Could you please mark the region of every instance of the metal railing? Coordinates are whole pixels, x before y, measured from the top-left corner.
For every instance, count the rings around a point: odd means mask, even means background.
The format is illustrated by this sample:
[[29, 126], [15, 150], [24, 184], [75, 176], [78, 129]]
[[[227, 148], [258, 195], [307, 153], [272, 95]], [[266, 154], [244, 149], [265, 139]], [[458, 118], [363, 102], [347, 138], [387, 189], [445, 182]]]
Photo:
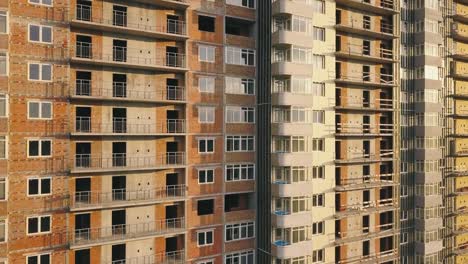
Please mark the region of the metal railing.
[[392, 74], [386, 74], [382, 73], [378, 74], [372, 74], [363, 72], [362, 75], [346, 75], [341, 73], [341, 74], [337, 73], [335, 77], [336, 79], [344, 81], [347, 81], [363, 83], [379, 84], [388, 85], [392, 85], [396, 83], [394, 79]]
[[364, 227], [361, 229], [350, 230], [338, 232], [335, 233], [337, 238], [344, 239], [344, 238], [353, 237], [358, 237], [363, 235], [367, 235], [370, 233], [375, 233], [383, 231], [386, 231], [393, 228], [395, 224], [393, 223], [388, 223], [390, 224], [385, 224], [376, 226], [372, 226], [375, 228], [372, 231], [370, 227]]
[[[186, 96], [184, 87], [168, 85], [159, 87], [155, 87], [150, 85], [139, 85], [137, 86], [130, 83], [117, 82], [105, 83], [99, 82], [100, 86], [94, 85], [91, 80], [81, 79], [77, 79], [75, 85], [75, 89], [72, 89], [72, 95], [79, 96], [88, 96], [106, 98], [112, 99], [117, 98], [125, 98], [139, 100], [157, 100], [180, 101], [185, 100]], [[104, 88], [106, 87], [113, 87], [111, 88]]]
[[174, 119], [160, 120], [160, 121], [148, 124], [137, 124], [143, 121], [139, 119], [113, 118], [112, 122], [108, 123], [103, 123], [93, 122], [92, 117], [85, 117], [77, 116], [75, 122], [74, 132], [79, 133], [95, 133], [118, 134], [138, 134], [142, 135], [149, 134], [162, 134], [181, 133], [185, 133], [185, 120], [181, 119]]
[[[140, 49], [134, 49], [118, 46], [113, 46], [111, 53], [104, 53], [92, 52], [93, 48], [92, 43], [86, 42], [76, 42], [76, 49], [75, 53], [77, 58], [97, 60], [108, 62], [124, 63], [148, 66], [160, 66], [167, 67], [182, 68], [186, 66], [185, 54], [171, 52], [167, 52], [163, 49], [157, 49], [155, 55], [151, 55], [152, 51], [149, 50], [144, 52]], [[148, 56], [140, 55], [142, 56], [132, 54], [144, 54], [145, 52]]]
[[186, 25], [185, 21], [178, 20], [172, 19], [161, 19], [153, 23], [138, 23], [138, 21], [129, 21], [127, 12], [113, 10], [112, 19], [106, 19], [94, 17], [92, 15], [92, 7], [85, 5], [77, 4], [76, 11], [76, 20], [112, 26], [127, 28], [135, 30], [139, 30], [152, 32], [173, 34], [178, 35], [187, 35]]
[[392, 134], [394, 129], [394, 125], [392, 124], [381, 124], [377, 125], [365, 124], [359, 124], [341, 123], [337, 123], [336, 126], [336, 133], [339, 134], [353, 134], [357, 135], [370, 134]]
[[337, 187], [341, 187], [366, 184], [390, 184], [395, 183], [394, 178], [394, 174], [392, 173], [386, 173], [388, 174], [383, 174], [363, 175], [358, 177], [352, 178], [348, 178], [344, 176], [341, 177], [337, 183]]
[[340, 96], [339, 99], [339, 104], [335, 105], [338, 107], [356, 107], [366, 109], [364, 108], [383, 109], [393, 109], [393, 100], [391, 99], [380, 99], [382, 98], [370, 100], [370, 98], [366, 101], [365, 102], [365, 98], [361, 97], [347, 96]]
[[168, 153], [144, 157], [129, 157], [124, 153], [115, 153], [110, 157], [94, 156], [90, 154], [76, 154], [72, 167], [74, 169], [78, 171], [95, 170], [95, 169], [99, 170], [128, 169], [139, 169], [159, 167], [167, 167], [185, 164], [185, 152], [168, 152]]
[[89, 191], [77, 192], [73, 194], [72, 207], [77, 208], [83, 208], [97, 206], [101, 206], [125, 203], [126, 202], [141, 202], [157, 200], [168, 200], [186, 197], [186, 185], [168, 185], [170, 186], [156, 187], [149, 189], [137, 190], [117, 189], [113, 189], [112, 192], [97, 192]]
[[392, 35], [394, 34], [393, 29], [393, 25], [390, 23], [382, 21], [380, 23], [380, 27], [378, 30], [372, 27], [372, 23], [369, 21], [359, 21], [351, 20], [345, 21], [347, 20], [341, 20], [341, 23], [338, 23], [338, 25], [352, 28], [375, 32], [376, 33], [380, 33], [388, 35]]
[[185, 228], [185, 218], [181, 217], [181, 218], [166, 219], [149, 222], [133, 224], [126, 224], [95, 228], [86, 228], [75, 230], [72, 234], [71, 240], [73, 244], [77, 244], [81, 245], [91, 243], [95, 243], [136, 238], [144, 236], [161, 235], [173, 232], [177, 232], [181, 229]]
[[371, 208], [377, 208], [389, 206], [394, 206], [398, 205], [396, 199], [390, 198], [386, 199], [381, 199], [373, 201], [369, 201], [360, 203], [352, 204], [340, 204], [338, 208], [336, 208], [337, 213], [338, 212], [353, 211], [360, 211], [365, 210]]
[[339, 50], [337, 52], [344, 54], [361, 56], [366, 57], [371, 57], [376, 58], [387, 59], [389, 60], [394, 59], [393, 52], [393, 50], [384, 48], [372, 49], [369, 47], [364, 46], [360, 45], [356, 45], [348, 44], [347, 47], [343, 47]]
[[166, 252], [144, 256], [137, 257], [111, 261], [112, 260], [101, 260], [101, 264], [185, 264], [185, 253], [184, 249], [179, 251]]

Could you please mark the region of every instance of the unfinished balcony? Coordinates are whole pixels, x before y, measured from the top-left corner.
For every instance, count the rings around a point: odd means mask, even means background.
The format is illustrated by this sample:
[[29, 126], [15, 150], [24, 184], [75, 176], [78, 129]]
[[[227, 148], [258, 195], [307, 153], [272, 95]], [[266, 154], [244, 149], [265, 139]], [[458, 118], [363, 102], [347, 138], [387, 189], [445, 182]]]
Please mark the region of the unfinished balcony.
[[394, 112], [393, 105], [393, 100], [385, 98], [375, 98], [371, 99], [368, 92], [361, 97], [353, 96], [340, 96], [336, 99], [336, 103], [335, 110], [348, 110], [362, 112]]
[[136, 171], [155, 170], [174, 168], [183, 168], [185, 165], [185, 152], [167, 152], [167, 153], [151, 156], [139, 156], [141, 157], [130, 156], [125, 153], [115, 153], [108, 157], [99, 155], [83, 154], [76, 154], [72, 164], [70, 164], [72, 169], [71, 172], [74, 173], [106, 172]]
[[336, 155], [335, 163], [343, 165], [355, 164], [372, 163], [388, 161], [392, 161], [394, 159], [393, 154], [394, 154], [393, 149], [382, 149], [377, 153], [371, 153], [365, 150], [358, 150], [345, 153], [341, 153], [341, 155]]
[[394, 126], [393, 124], [385, 124], [365, 123], [361, 124], [343, 123], [340, 122], [336, 124], [336, 136], [347, 137], [370, 137], [393, 136]]
[[[75, 15], [71, 22], [72, 27], [93, 30], [97, 30], [114, 33], [122, 33], [134, 36], [173, 40], [184, 40], [188, 38], [185, 21], [179, 20], [179, 16], [168, 16], [164, 18], [160, 18], [155, 21], [144, 23], [144, 20], [138, 20], [137, 18], [141, 14], [137, 14], [138, 8], [130, 8], [125, 6], [115, 5], [111, 8], [107, 9], [100, 9], [101, 13], [93, 9], [91, 1], [85, 1], [79, 0], [76, 6]], [[165, 2], [178, 2], [176, 1], [162, 1]]]
[[[361, 255], [343, 258], [336, 260], [336, 264], [348, 264], [371, 263], [394, 263], [391, 261], [395, 261], [400, 259], [400, 257], [399, 250], [397, 248], [393, 249], [385, 250], [363, 256]], [[347, 245], [342, 245], [345, 246]]]
[[167, 236], [181, 234], [185, 231], [185, 218], [164, 219], [151, 222], [132, 224], [115, 225], [96, 228], [92, 228], [76, 229], [71, 235], [71, 248], [74, 248], [86, 246], [92, 246], [122, 242], [130, 240], [143, 239], [160, 236]]
[[312, 48], [314, 40], [313, 35], [313, 30], [312, 19], [307, 18], [303, 17], [299, 17], [294, 15], [283, 15], [279, 16], [275, 16], [273, 19], [273, 24], [272, 45], [283, 45], [287, 44], [292, 45], [299, 45], [297, 46]]
[[154, 52], [150, 50], [145, 51], [140, 49], [126, 48], [126, 41], [119, 42], [110, 49], [103, 48], [103, 50], [93, 49], [93, 44], [90, 42], [77, 41], [75, 47], [75, 54], [72, 55], [71, 63], [90, 65], [114, 67], [121, 67], [144, 70], [167, 72], [183, 72], [187, 71], [185, 54], [170, 51], [170, 48], [163, 49], [155, 47]]
[[274, 231], [274, 240], [272, 243], [272, 254], [281, 259], [298, 257], [306, 255], [312, 255], [313, 247], [311, 236], [311, 226], [297, 226], [292, 228], [277, 228]]
[[88, 210], [120, 207], [125, 206], [141, 206], [151, 204], [182, 201], [186, 198], [186, 185], [170, 185], [163, 187], [157, 187], [138, 190], [114, 189], [110, 192], [104, 192], [86, 191], [76, 192], [72, 194], [71, 203], [70, 207], [72, 211]]
[[398, 8], [398, 1], [394, 0], [336, 0], [336, 4], [340, 6], [345, 6], [357, 9], [363, 11], [371, 13], [375, 13], [381, 15], [391, 15], [395, 14], [399, 12]]
[[314, 11], [313, 0], [274, 0], [272, 6], [272, 15], [276, 15], [287, 14], [292, 15], [292, 14], [305, 17], [310, 16], [314, 13]]
[[338, 192], [345, 192], [359, 190], [363, 190], [390, 186], [394, 186], [399, 185], [395, 178], [395, 173], [385, 173], [383, 174], [373, 174], [358, 176], [349, 177], [340, 175], [336, 176], [336, 185], [335, 190]]
[[278, 76], [291, 75], [295, 75], [310, 76], [314, 71], [312, 61], [312, 49], [293, 46], [291, 45], [287, 45], [283, 47], [276, 47], [273, 51], [272, 71], [272, 75]]
[[386, 48], [382, 46], [377, 48], [371, 46], [371, 41], [364, 41], [363, 45], [358, 45], [346, 43], [339, 43], [340, 45], [337, 44], [336, 57], [340, 58], [370, 62], [377, 63], [393, 63], [397, 58], [395, 54], [391, 48]]
[[343, 84], [356, 85], [370, 87], [393, 87], [397, 85], [397, 83], [393, 75], [394, 74], [381, 72], [382, 73], [370, 73], [369, 71], [365, 71], [360, 74], [358, 73], [350, 73], [342, 72], [340, 68], [335, 73], [335, 80], [337, 84]]
[[175, 85], [164, 85], [154, 86], [154, 84], [148, 84], [146, 85], [122, 82], [94, 82], [90, 79], [76, 79], [74, 87], [71, 87], [71, 98], [76, 99], [118, 101], [131, 101], [149, 103], [184, 103], [186, 99], [186, 92], [184, 87]]
[[463, 4], [459, 3], [454, 3], [453, 16], [454, 21], [457, 21], [465, 23], [465, 24], [468, 23], [468, 6], [465, 4], [468, 4], [468, 3]]
[[179, 251], [166, 252], [144, 256], [122, 259], [117, 261], [101, 260], [100, 264], [127, 264], [125, 263], [132, 264], [186, 264], [186, 253], [183, 249]]
[[172, 136], [183, 135], [185, 132], [185, 120], [181, 119], [175, 119], [159, 120], [155, 122], [143, 124], [141, 120], [137, 119], [134, 120], [126, 118], [113, 118], [112, 122], [106, 123], [97, 122], [86, 116], [77, 116], [75, 119], [75, 123], [71, 135], [74, 136], [163, 136], [174, 135]]
[[390, 198], [382, 199], [371, 201], [364, 201], [360, 203], [350, 204], [342, 203], [341, 205], [339, 200], [337, 200], [338, 203], [336, 207], [335, 218], [338, 219], [346, 218], [352, 216], [372, 213], [390, 211], [396, 211], [399, 207], [398, 203], [398, 199]]
[[337, 31], [369, 37], [375, 38], [379, 39], [390, 40], [397, 38], [397, 33], [394, 29], [393, 23], [392, 21], [381, 18], [378, 19], [374, 17], [377, 21], [372, 21], [372, 17], [365, 16], [361, 19], [357, 19], [356, 17], [352, 17], [338, 9], [336, 16], [336, 25], [335, 27]]
[[347, 230], [336, 230], [335, 235], [335, 244], [340, 245], [344, 245], [344, 244], [356, 242], [369, 239], [374, 239], [379, 237], [392, 235], [396, 235], [400, 232], [396, 227], [396, 223], [389, 223], [387, 224], [383, 224], [375, 226], [366, 226], [361, 229]]
[[456, 119], [454, 120], [455, 126], [453, 129], [453, 133], [452, 136], [458, 138], [464, 138], [468, 137], [468, 120], [464, 119]]

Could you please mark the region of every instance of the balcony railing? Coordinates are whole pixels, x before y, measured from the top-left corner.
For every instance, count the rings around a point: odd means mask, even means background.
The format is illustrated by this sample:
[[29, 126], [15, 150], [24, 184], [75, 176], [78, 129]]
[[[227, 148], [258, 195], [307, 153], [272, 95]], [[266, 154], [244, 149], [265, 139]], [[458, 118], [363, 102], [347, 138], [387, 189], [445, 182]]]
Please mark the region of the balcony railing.
[[350, 178], [342, 176], [338, 179], [335, 187], [344, 189], [362, 186], [377, 185], [391, 185], [396, 183], [394, 180], [394, 174], [392, 173], [388, 173], [386, 174], [363, 175], [362, 176]]
[[110, 261], [108, 260], [103, 260], [99, 263], [106, 264], [185, 264], [185, 251], [181, 250], [181, 251], [166, 252], [162, 253], [136, 257], [119, 260]]
[[359, 124], [341, 123], [337, 123], [336, 126], [336, 134], [349, 135], [361, 135], [370, 134], [379, 135], [388, 134], [392, 134], [394, 129], [394, 125], [392, 124], [381, 124], [377, 125], [373, 124]]
[[[81, 79], [77, 79], [75, 89], [71, 89], [74, 96], [82, 96], [97, 97], [105, 99], [119, 99], [148, 100], [152, 100], [156, 101], [160, 100], [177, 101], [181, 101], [185, 100], [185, 87], [168, 85], [157, 88], [150, 85], [142, 86], [135, 86], [129, 83], [118, 83], [114, 82], [108, 83], [98, 83], [103, 86], [94, 85], [91, 80]], [[113, 87], [111, 88], [105, 88], [107, 87]]]
[[110, 192], [90, 192], [92, 191], [77, 192], [73, 194], [72, 205], [73, 208], [84, 208], [100, 206], [111, 206], [117, 204], [124, 204], [129, 202], [134, 203], [140, 202], [163, 201], [184, 198], [186, 195], [186, 185], [169, 185], [171, 186], [157, 187], [149, 189], [139, 190], [115, 189]]
[[367, 101], [361, 97], [341, 96], [339, 97], [340, 101], [339, 100], [340, 104], [337, 104], [336, 107], [349, 107], [358, 108], [363, 110], [368, 109], [374, 109], [378, 110], [382, 109], [391, 110], [393, 109], [393, 100], [391, 99], [374, 99], [372, 100], [368, 99]]
[[389, 198], [387, 199], [382, 199], [378, 200], [359, 203], [353, 204], [343, 204], [336, 208], [337, 213], [356, 212], [363, 211], [371, 209], [376, 209], [389, 206], [393, 207], [397, 206], [397, 202], [393, 198]]
[[339, 239], [355, 238], [358, 239], [362, 237], [363, 236], [367, 236], [372, 233], [375, 233], [389, 230], [393, 229], [395, 231], [393, 228], [395, 224], [393, 223], [388, 223], [390, 224], [386, 224], [375, 226], [373, 231], [370, 227], [364, 227], [361, 229], [348, 230], [339, 232], [336, 233], [336, 238]]
[[366, 154], [364, 150], [353, 151], [355, 152], [349, 152], [343, 153], [343, 156], [337, 157], [336, 158], [336, 162], [344, 163], [349, 162], [367, 162], [378, 161], [384, 159], [392, 159], [393, 157], [393, 149], [381, 149], [379, 153], [367, 153]]
[[137, 119], [117, 118], [113, 118], [112, 123], [94, 123], [91, 117], [81, 117], [76, 117], [74, 131], [76, 133], [90, 134], [91, 133], [116, 134], [136, 134], [140, 135], [163, 134], [168, 134], [185, 133], [185, 120], [181, 119], [174, 119], [162, 120], [149, 124], [137, 124], [142, 121]]
[[87, 228], [75, 230], [72, 234], [72, 243], [76, 245], [83, 245], [93, 243], [100, 243], [118, 240], [132, 239], [140, 237], [162, 235], [177, 232], [185, 228], [185, 218], [181, 218], [165, 219], [156, 221], [134, 224], [126, 224], [95, 228]]
[[352, 55], [359, 56], [362, 58], [375, 58], [389, 60], [395, 59], [394, 58], [392, 49], [379, 48], [374, 50], [369, 47], [357, 45], [347, 45], [347, 47], [342, 48], [339, 50], [337, 50], [338, 54]]
[[112, 19], [105, 19], [101, 18], [93, 17], [92, 12], [92, 7], [85, 5], [77, 4], [76, 9], [76, 20], [95, 23], [109, 26], [113, 26], [131, 29], [134, 30], [139, 30], [148, 32], [163, 33], [179, 35], [186, 35], [186, 25], [185, 21], [176, 20], [172, 19], [161, 19], [155, 23], [151, 24], [147, 23], [138, 23], [138, 20], [133, 21], [129, 21], [128, 17], [127, 12], [117, 11], [113, 11]]
[[364, 73], [361, 75], [353, 75], [341, 74], [337, 73], [335, 77], [337, 80], [344, 81], [359, 83], [379, 84], [386, 85], [393, 85], [396, 83], [394, 78], [392, 74], [382, 74], [384, 73], [376, 74]]
[[[156, 67], [160, 66], [165, 67], [183, 68], [186, 66], [185, 59], [185, 54], [171, 52], [167, 52], [162, 49], [156, 50], [156, 55], [152, 55], [153, 52], [149, 50], [143, 53], [141, 49], [134, 49], [118, 46], [114, 46], [111, 51], [97, 52], [93, 52], [93, 47], [92, 43], [86, 42], [76, 42], [76, 58], [85, 59], [97, 60], [105, 62], [110, 62], [130, 64]], [[147, 56], [141, 55], [134, 55], [137, 54], [143, 54], [147, 52]]]
[[390, 23], [382, 21], [380, 23], [380, 27], [378, 30], [374, 27], [372, 27], [372, 23], [369, 21], [358, 21], [352, 20], [348, 21], [342, 20], [338, 25], [351, 28], [368, 31], [376, 33], [379, 33], [387, 35], [393, 35], [393, 25]]
[[167, 152], [169, 153], [143, 157], [129, 157], [124, 153], [115, 153], [110, 157], [108, 158], [100, 156], [94, 156], [90, 154], [77, 154], [72, 165], [75, 170], [79, 171], [100, 170], [133, 169], [149, 169], [159, 167], [168, 167], [181, 165], [185, 164], [185, 152]]

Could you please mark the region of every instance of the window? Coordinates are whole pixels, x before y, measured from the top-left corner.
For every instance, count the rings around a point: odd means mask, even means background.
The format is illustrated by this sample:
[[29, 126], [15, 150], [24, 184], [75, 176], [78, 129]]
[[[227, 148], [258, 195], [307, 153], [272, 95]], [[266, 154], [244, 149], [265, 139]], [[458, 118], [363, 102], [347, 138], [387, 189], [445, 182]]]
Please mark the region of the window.
[[255, 111], [256, 110], [252, 107], [243, 107], [231, 106], [227, 106], [226, 109], [226, 122], [229, 123], [254, 123]]
[[0, 52], [0, 74], [1, 76], [5, 76], [8, 75], [8, 61], [7, 54], [5, 53]]
[[54, 0], [29, 0], [28, 2], [33, 4], [37, 4], [42, 5], [52, 6], [53, 2], [52, 1]]
[[28, 30], [29, 41], [31, 42], [48, 43], [48, 44], [52, 43], [52, 27], [48, 26], [38, 25], [29, 25], [29, 32]]
[[52, 81], [52, 65], [50, 64], [33, 63], [29, 63], [29, 66], [28, 79], [32, 81]]
[[320, 249], [318, 250], [314, 250], [312, 253], [312, 261], [313, 263], [322, 262], [324, 261], [324, 249]]
[[313, 5], [313, 9], [315, 13], [325, 14], [326, 10], [325, 9], [325, 0], [314, 0], [312, 4]]
[[206, 16], [200, 15], [198, 15], [198, 30], [201, 31], [211, 32], [215, 32], [215, 17]]
[[225, 237], [226, 241], [231, 241], [247, 239], [255, 237], [254, 236], [254, 222], [245, 222], [247, 223], [227, 224], [225, 228]]
[[49, 233], [51, 230], [51, 216], [38, 216], [36, 217], [28, 217], [27, 220], [27, 233], [30, 234], [34, 234]]
[[52, 119], [52, 103], [50, 102], [45, 102], [31, 101], [29, 102], [28, 103], [28, 119]]
[[312, 169], [312, 177], [315, 179], [319, 178], [320, 179], [324, 179], [325, 173], [325, 166], [314, 166]]
[[229, 152], [239, 152], [254, 151], [254, 136], [227, 136], [226, 139], [226, 151]]
[[400, 244], [407, 244], [409, 240], [408, 235], [408, 233], [407, 232], [403, 232], [401, 237], [401, 241]]
[[214, 213], [214, 199], [208, 199], [206, 200], [198, 200], [197, 203], [197, 214], [198, 216], [205, 215], [209, 215]]
[[215, 264], [214, 260], [204, 260], [202, 261], [195, 263], [197, 264]]
[[229, 254], [225, 255], [225, 259], [224, 264], [253, 264], [255, 263], [254, 258], [254, 251], [252, 250], [248, 251], [246, 251]]
[[51, 178], [29, 178], [28, 181], [28, 187], [27, 185], [28, 192], [28, 196], [46, 195], [51, 194]]
[[215, 87], [215, 79], [214, 77], [204, 76], [200, 76], [198, 79], [198, 81], [199, 91], [203, 93], [214, 93]]
[[199, 61], [204, 62], [208, 62], [212, 63], [215, 62], [215, 47], [211, 46], [201, 45], [199, 45]]
[[312, 95], [317, 96], [325, 96], [325, 83], [319, 82], [313, 82], [311, 88], [312, 86], [312, 92], [311, 90]]
[[255, 80], [253, 79], [244, 78], [226, 77], [225, 79], [226, 89], [226, 93], [233, 94], [237, 94], [254, 95], [255, 93]]
[[235, 47], [226, 47], [226, 63], [229, 64], [237, 65], [250, 66], [254, 66], [255, 64], [255, 51], [250, 49], [239, 48]]
[[215, 121], [215, 107], [200, 106], [199, 108], [198, 106], [198, 115], [199, 123], [214, 123]]
[[315, 207], [320, 207], [318, 206], [322, 207], [326, 205], [325, 204], [324, 198], [325, 200], [324, 194], [316, 194], [312, 196], [313, 200], [312, 198], [312, 205]]
[[[7, 236], [7, 223], [6, 225], [7, 220], [5, 219], [0, 219], [0, 243], [2, 243], [6, 242]], [[1, 260], [0, 262], [1, 264]]]
[[325, 112], [323, 111], [313, 111], [312, 114], [313, 118], [311, 119], [313, 119], [313, 123], [319, 123], [324, 124], [325, 114]]
[[51, 149], [52, 141], [48, 139], [44, 140], [28, 140], [28, 157], [49, 157], [51, 156], [52, 148]]
[[323, 221], [319, 222], [316, 222], [312, 224], [312, 233], [313, 235], [320, 234], [324, 234], [325, 230], [325, 222]]
[[5, 199], [6, 201], [7, 195], [7, 183], [5, 178], [0, 178], [0, 200], [4, 201]]
[[198, 139], [198, 152], [201, 153], [213, 153], [214, 151], [214, 139], [212, 138], [200, 138], [202, 139]]
[[50, 264], [51, 262], [51, 257], [50, 253], [46, 253], [48, 254], [43, 254], [31, 256], [27, 256], [27, 264]]
[[0, 11], [0, 33], [8, 33], [8, 15], [6, 11]]
[[233, 164], [231, 165], [226, 165], [226, 174], [225, 172], [226, 181], [237, 181], [252, 180], [254, 179], [255, 171], [255, 165], [253, 164]]
[[214, 231], [212, 230], [208, 230], [210, 231], [201, 231], [197, 232], [197, 245], [200, 246], [205, 246], [212, 245], [213, 243], [213, 235]]
[[317, 27], [313, 27], [313, 36], [314, 40], [325, 41], [325, 28]]
[[315, 151], [325, 151], [325, 139], [321, 138], [315, 138], [313, 139], [312, 140], [312, 150]]
[[314, 54], [313, 57], [312, 64], [313, 62], [313, 67], [317, 69], [325, 69], [325, 57], [324, 55], [320, 55]]
[[198, 172], [198, 183], [201, 184], [209, 184], [214, 183], [214, 169], [199, 169]]
[[4, 94], [0, 94], [0, 117], [5, 117], [7, 116], [7, 112], [8, 108], [7, 107], [8, 103], [7, 96]]
[[251, 8], [255, 8], [255, 0], [226, 0], [226, 3], [230, 5], [243, 6], [241, 7]]
[[7, 157], [7, 136], [1, 136], [0, 134], [0, 159], [6, 159]]

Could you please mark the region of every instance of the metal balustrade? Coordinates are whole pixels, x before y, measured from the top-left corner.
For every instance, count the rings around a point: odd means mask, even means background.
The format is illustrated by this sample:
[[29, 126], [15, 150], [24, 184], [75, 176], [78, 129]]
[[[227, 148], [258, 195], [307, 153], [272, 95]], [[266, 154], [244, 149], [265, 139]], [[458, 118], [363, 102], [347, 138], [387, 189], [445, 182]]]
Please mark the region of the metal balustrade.
[[119, 240], [132, 239], [140, 237], [163, 235], [180, 231], [185, 228], [185, 218], [181, 217], [181, 218], [166, 219], [149, 222], [133, 224], [127, 224], [117, 225], [95, 228], [87, 228], [75, 230], [72, 234], [71, 243], [75, 245], [82, 245], [94, 243], [110, 242], [112, 241]]
[[[145, 57], [140, 49], [133, 49], [124, 47], [114, 46], [111, 51], [105, 51], [101, 52], [93, 51], [93, 47], [92, 43], [86, 42], [81, 42], [77, 41], [75, 49], [75, 58], [95, 60], [106, 62], [122, 63], [126, 64], [158, 67], [165, 67], [182, 68], [186, 67], [186, 63], [185, 54], [171, 52], [167, 52], [163, 49], [157, 49], [154, 55], [150, 50], [143, 53], [147, 53]], [[136, 54], [142, 54], [140, 55], [134, 55]]]
[[113, 10], [112, 19], [108, 19], [100, 18], [93, 16], [92, 11], [92, 7], [87, 5], [77, 4], [76, 8], [76, 12], [75, 19], [79, 21], [90, 22], [104, 25], [108, 26], [112, 26], [126, 28], [134, 30], [141, 30], [141, 31], [158, 33], [171, 34], [184, 36], [187, 35], [186, 25], [185, 21], [170, 19], [161, 19], [157, 21], [152, 24], [146, 23], [139, 23], [139, 21], [129, 21], [127, 12]]
[[85, 208], [99, 206], [111, 206], [116, 204], [135, 203], [139, 202], [162, 201], [178, 199], [184, 198], [186, 195], [186, 185], [169, 185], [171, 186], [156, 187], [149, 189], [136, 190], [118, 189], [114, 189], [110, 192], [102, 192], [86, 191], [74, 193], [71, 200], [71, 206], [74, 208]]
[[90, 80], [82, 79], [77, 79], [75, 83], [75, 89], [70, 89], [72, 93], [71, 96], [89, 97], [93, 97], [105, 99], [118, 99], [158, 101], [182, 101], [186, 99], [185, 87], [175, 86], [168, 85], [155, 87], [151, 85], [135, 85], [131, 83], [113, 82], [99, 82], [96, 84]]
[[130, 258], [119, 260], [103, 260], [99, 263], [106, 264], [185, 264], [185, 253], [184, 249], [179, 251], [165, 252], [161, 253], [144, 256], [134, 257], [135, 258]]
[[77, 171], [100, 170], [132, 169], [148, 169], [160, 167], [167, 167], [183, 165], [185, 164], [185, 152], [169, 152], [167, 153], [153, 156], [139, 157], [130, 157], [125, 153], [116, 153], [112, 154], [112, 157], [105, 157], [88, 154], [76, 154], [73, 164], [71, 165], [73, 169]]
[[392, 134], [394, 129], [394, 125], [392, 124], [359, 124], [341, 123], [337, 123], [336, 126], [336, 134], [341, 135], [361, 135], [370, 134], [379, 135], [388, 134]]
[[113, 118], [111, 123], [102, 123], [94, 122], [91, 117], [85, 117], [77, 116], [75, 119], [75, 124], [73, 132], [83, 134], [101, 133], [104, 134], [132, 134], [143, 135], [166, 134], [170, 134], [185, 133], [185, 120], [181, 119], [174, 119], [160, 120], [155, 122], [144, 124], [138, 124], [143, 121], [138, 119], [116, 118]]

